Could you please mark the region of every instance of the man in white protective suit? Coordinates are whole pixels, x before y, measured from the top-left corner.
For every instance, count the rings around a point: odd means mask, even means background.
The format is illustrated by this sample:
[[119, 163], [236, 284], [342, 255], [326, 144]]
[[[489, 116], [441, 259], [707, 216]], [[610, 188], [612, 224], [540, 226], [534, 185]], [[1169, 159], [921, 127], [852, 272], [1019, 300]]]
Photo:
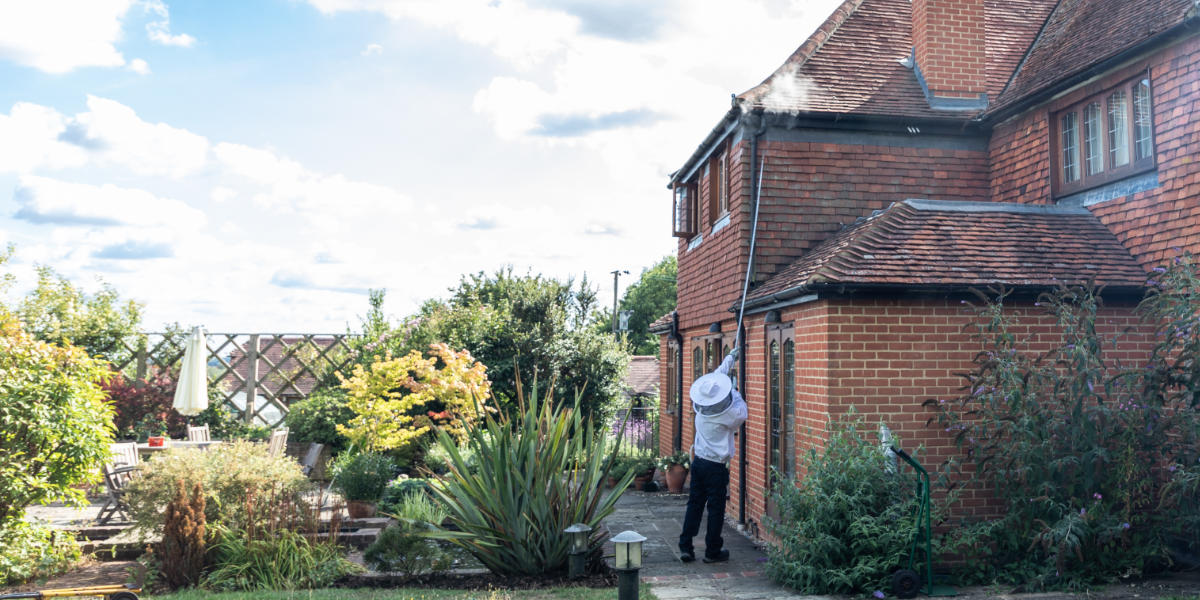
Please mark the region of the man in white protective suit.
[[697, 379], [690, 388], [690, 396], [695, 414], [695, 434], [692, 449], [691, 486], [681, 535], [679, 539], [680, 559], [684, 562], [695, 561], [694, 537], [698, 534], [704, 509], [708, 510], [703, 562], [709, 563], [729, 560], [729, 551], [723, 548], [722, 530], [728, 493], [729, 463], [735, 454], [735, 432], [747, 419], [747, 406], [739, 392], [735, 389], [728, 373], [739, 353], [739, 348], [734, 348], [716, 370]]

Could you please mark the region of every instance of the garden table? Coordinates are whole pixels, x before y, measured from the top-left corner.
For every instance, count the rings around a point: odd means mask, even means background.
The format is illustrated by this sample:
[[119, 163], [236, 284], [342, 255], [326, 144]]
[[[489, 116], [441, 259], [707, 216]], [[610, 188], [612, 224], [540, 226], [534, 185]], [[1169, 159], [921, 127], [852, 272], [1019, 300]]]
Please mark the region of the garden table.
[[143, 457], [148, 457], [158, 452], [167, 450], [173, 448], [193, 448], [203, 450], [213, 446], [223, 443], [217, 440], [211, 441], [166, 440], [162, 446], [151, 446], [147, 443], [138, 443], [137, 446], [138, 453]]

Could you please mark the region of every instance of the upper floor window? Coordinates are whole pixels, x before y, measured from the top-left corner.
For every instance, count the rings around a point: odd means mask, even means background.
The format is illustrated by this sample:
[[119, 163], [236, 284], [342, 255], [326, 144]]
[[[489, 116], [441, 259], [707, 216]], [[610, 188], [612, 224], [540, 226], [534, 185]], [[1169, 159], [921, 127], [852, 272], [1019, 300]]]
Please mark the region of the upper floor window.
[[673, 236], [689, 238], [695, 235], [698, 230], [698, 198], [697, 187], [695, 183], [675, 183], [674, 192]]
[[1055, 196], [1070, 194], [1153, 169], [1155, 165], [1153, 137], [1151, 91], [1148, 77], [1143, 76], [1082, 100], [1052, 115], [1052, 182]]
[[709, 224], [715, 223], [729, 213], [729, 145], [725, 143], [710, 161], [708, 172]]

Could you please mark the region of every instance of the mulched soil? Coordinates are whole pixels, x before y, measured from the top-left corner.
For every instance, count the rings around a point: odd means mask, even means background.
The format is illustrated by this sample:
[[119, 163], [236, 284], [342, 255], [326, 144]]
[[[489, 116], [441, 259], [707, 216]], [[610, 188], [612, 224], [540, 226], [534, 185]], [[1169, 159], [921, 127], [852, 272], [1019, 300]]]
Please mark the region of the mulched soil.
[[121, 584], [129, 583], [134, 581], [133, 575], [139, 564], [135, 561], [98, 561], [93, 559], [87, 560], [71, 571], [43, 582], [34, 581], [23, 585], [6, 588], [0, 587], [0, 593], [26, 592], [50, 589]]

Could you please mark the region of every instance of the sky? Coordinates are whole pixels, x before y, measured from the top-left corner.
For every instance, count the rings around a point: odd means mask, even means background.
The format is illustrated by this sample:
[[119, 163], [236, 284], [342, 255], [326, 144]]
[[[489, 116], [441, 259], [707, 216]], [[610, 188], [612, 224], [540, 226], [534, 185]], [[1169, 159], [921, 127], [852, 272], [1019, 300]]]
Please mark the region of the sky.
[[671, 235], [669, 179], [729, 108], [730, 96], [757, 85], [786, 59], [839, 3], [835, 0], [60, 0], [0, 1], [0, 245], [16, 246], [9, 270], [18, 278], [13, 297], [33, 286], [36, 266], [47, 265], [89, 292], [108, 282], [124, 297], [142, 303], [147, 331], [172, 322], [219, 332], [333, 333], [356, 327], [366, 310], [368, 289], [386, 289], [385, 311], [398, 317], [413, 313], [425, 299], [441, 297], [466, 274], [503, 268], [565, 279], [587, 277], [606, 306], [612, 303], [612, 270], [628, 270], [620, 288], [677, 247]]

